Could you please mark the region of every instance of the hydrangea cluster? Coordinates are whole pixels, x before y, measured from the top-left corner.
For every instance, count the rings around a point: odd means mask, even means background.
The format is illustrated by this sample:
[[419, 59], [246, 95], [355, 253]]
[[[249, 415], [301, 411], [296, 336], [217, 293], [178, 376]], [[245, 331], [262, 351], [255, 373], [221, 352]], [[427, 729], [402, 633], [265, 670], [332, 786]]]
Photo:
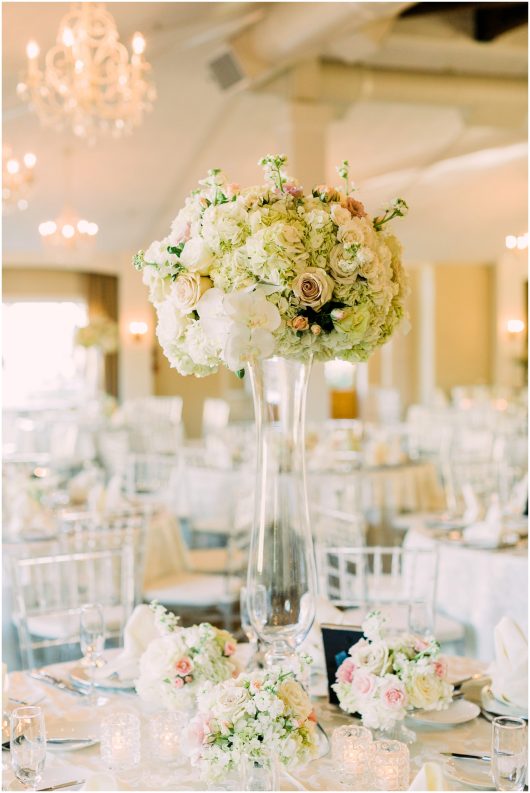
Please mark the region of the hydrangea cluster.
[[292, 768], [313, 759], [317, 752], [316, 718], [309, 696], [291, 672], [277, 669], [240, 675], [217, 685], [207, 684], [198, 695], [198, 711], [187, 729], [185, 743], [192, 765], [199, 767], [202, 778], [215, 781], [237, 767], [243, 758], [260, 759], [274, 757], [286, 767]]
[[161, 635], [150, 643], [140, 659], [140, 675], [136, 683], [137, 694], [152, 706], [176, 710], [189, 710], [193, 705], [200, 686], [207, 680], [217, 683], [231, 677], [239, 671], [232, 657], [236, 651], [237, 643], [233, 636], [227, 631], [218, 629], [208, 623], [185, 628], [178, 626], [176, 620], [164, 615], [164, 608], [155, 604], [156, 624]]
[[452, 699], [453, 686], [447, 682], [447, 666], [440, 656], [440, 646], [432, 637], [426, 638], [405, 634], [393, 636], [387, 635], [384, 619], [379, 612], [372, 612], [363, 623], [364, 638], [350, 648], [349, 655], [339, 667], [336, 674], [337, 682], [332, 686], [338, 697], [341, 708], [347, 712], [360, 714], [364, 725], [373, 729], [390, 729], [398, 721], [404, 718], [407, 711], [412, 709], [441, 710], [448, 707]]
[[405, 214], [408, 205], [401, 199], [395, 199], [379, 217], [369, 218], [362, 203], [352, 197], [347, 161], [338, 170], [345, 183], [343, 191], [327, 185], [316, 186], [308, 196], [284, 170], [286, 157], [269, 155], [260, 161], [265, 171], [265, 184], [244, 189], [230, 182], [219, 169], [211, 169], [174, 220], [169, 235], [135, 256], [134, 266], [141, 271], [158, 316], [157, 335], [169, 363], [181, 373], [202, 376], [215, 372], [221, 363], [240, 374], [248, 362], [273, 355], [300, 360], [338, 358], [354, 362], [366, 360], [377, 347], [385, 342], [405, 316], [406, 277], [402, 266], [400, 241], [388, 231], [388, 221]]
[[118, 327], [116, 322], [107, 317], [102, 316], [94, 317], [86, 326], [78, 328], [75, 337], [75, 343], [86, 348], [93, 347], [99, 347], [104, 353], [109, 354], [114, 353], [118, 347]]

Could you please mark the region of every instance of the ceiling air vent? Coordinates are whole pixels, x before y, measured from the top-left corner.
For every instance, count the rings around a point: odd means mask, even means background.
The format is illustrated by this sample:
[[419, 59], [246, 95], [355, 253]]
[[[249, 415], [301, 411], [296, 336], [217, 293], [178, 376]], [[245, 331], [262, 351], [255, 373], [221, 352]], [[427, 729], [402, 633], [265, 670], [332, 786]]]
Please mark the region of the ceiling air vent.
[[227, 90], [244, 80], [245, 75], [233, 52], [229, 50], [221, 54], [209, 63], [209, 69], [214, 79], [222, 90]]

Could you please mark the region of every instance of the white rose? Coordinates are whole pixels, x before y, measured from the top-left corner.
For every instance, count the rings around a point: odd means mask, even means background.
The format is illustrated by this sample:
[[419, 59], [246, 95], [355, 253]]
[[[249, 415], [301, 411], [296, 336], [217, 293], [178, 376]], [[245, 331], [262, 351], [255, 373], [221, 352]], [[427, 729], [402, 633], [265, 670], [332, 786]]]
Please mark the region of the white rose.
[[372, 248], [376, 243], [375, 233], [369, 222], [365, 218], [353, 217], [338, 228], [338, 239], [345, 244], [352, 245], [367, 245]]
[[325, 303], [329, 302], [333, 293], [334, 284], [332, 280], [322, 268], [314, 267], [309, 267], [294, 279], [291, 286], [295, 295], [299, 298], [301, 303], [312, 308], [316, 311], [320, 310]]
[[161, 345], [164, 346], [176, 340], [184, 331], [188, 322], [182, 315], [171, 300], [166, 300], [158, 306], [157, 311], [158, 322], [156, 332]]
[[356, 280], [358, 273], [358, 263], [353, 259], [345, 255], [344, 246], [340, 244], [333, 247], [330, 255], [329, 266], [335, 280], [341, 284], [351, 284]]
[[189, 272], [196, 272], [202, 275], [207, 275], [213, 262], [213, 255], [210, 249], [200, 237], [194, 237], [184, 244], [184, 248], [180, 256], [180, 261]]
[[389, 653], [387, 643], [380, 641], [370, 643], [362, 639], [351, 648], [350, 654], [355, 664], [360, 668], [377, 675], [383, 675], [389, 670]]
[[172, 284], [171, 278], [163, 278], [156, 269], [155, 267], [147, 266], [143, 270], [142, 277], [143, 283], [149, 287], [149, 300], [156, 306], [164, 301], [169, 296]]
[[309, 697], [302, 687], [293, 679], [287, 679], [280, 686], [277, 693], [278, 697], [282, 700], [287, 708], [291, 710], [297, 720], [304, 722], [313, 710]]
[[217, 698], [215, 709], [216, 714], [219, 718], [227, 720], [233, 723], [239, 719], [244, 717], [246, 713], [246, 706], [249, 699], [249, 695], [246, 688], [231, 685], [220, 692]]
[[212, 281], [207, 277], [201, 276], [197, 273], [181, 273], [175, 280], [171, 287], [171, 298], [178, 309], [183, 313], [189, 313], [194, 310], [200, 298], [206, 291], [212, 287]]
[[337, 226], [341, 226], [347, 223], [351, 219], [351, 215], [349, 211], [338, 203], [334, 203], [331, 208], [331, 217], [334, 222]]
[[407, 692], [410, 704], [416, 708], [430, 710], [436, 708], [438, 702], [443, 695], [443, 681], [432, 671], [423, 671], [415, 670], [407, 683]]

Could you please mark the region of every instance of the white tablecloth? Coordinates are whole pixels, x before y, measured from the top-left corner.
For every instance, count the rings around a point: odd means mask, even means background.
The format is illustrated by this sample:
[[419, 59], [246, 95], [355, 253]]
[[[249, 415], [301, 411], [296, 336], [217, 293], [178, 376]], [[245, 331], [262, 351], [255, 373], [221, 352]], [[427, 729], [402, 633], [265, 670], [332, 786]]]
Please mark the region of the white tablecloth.
[[527, 550], [522, 548], [487, 550], [464, 547], [448, 540], [437, 540], [428, 535], [427, 530], [416, 528], [408, 531], [404, 543], [405, 547], [438, 547], [439, 559], [437, 594], [437, 607], [439, 611], [463, 623], [466, 629], [466, 653], [488, 661], [494, 658], [494, 628], [503, 616], [513, 617], [525, 630], [528, 619], [528, 563]]
[[[145, 727], [149, 711], [136, 695], [121, 693], [109, 695], [109, 704], [90, 710], [76, 697], [35, 681], [20, 671], [10, 674], [9, 696], [25, 699], [47, 697], [39, 703], [45, 709], [48, 737], [55, 737], [72, 735], [95, 736], [99, 735], [99, 723], [104, 713], [110, 710], [126, 710], [138, 713], [142, 721], [142, 763], [138, 772], [117, 778], [118, 789], [148, 790], [156, 789], [179, 790], [205, 790], [205, 785], [198, 780], [196, 771], [186, 764], [173, 772], [173, 779], [166, 784], [160, 784], [161, 767], [150, 756]], [[443, 763], [445, 759], [440, 755], [440, 751], [463, 751], [480, 754], [490, 750], [491, 725], [481, 717], [467, 723], [451, 728], [422, 727], [416, 724], [411, 725], [417, 733], [417, 741], [411, 745], [411, 780], [427, 759]], [[98, 745], [73, 752], [48, 751], [42, 787], [70, 780], [84, 780], [105, 771], [100, 758], [100, 750]], [[281, 776], [281, 790], [338, 790], [340, 785], [329, 754], [295, 773], [298, 788], [285, 776]], [[333, 728], [353, 721], [335, 706], [330, 706], [324, 698], [318, 698], [315, 703], [320, 722], [330, 738]], [[454, 659], [452, 673], [461, 678], [482, 669], [483, 665], [464, 659]], [[9, 766], [9, 754], [3, 751], [4, 771], [4, 789], [12, 790], [21, 788], [13, 779]], [[51, 672], [66, 678], [70, 664], [63, 664], [50, 667]], [[455, 783], [447, 781], [447, 789], [457, 789]], [[156, 788], [152, 786], [153, 773], [157, 776]], [[98, 788], [103, 790], [116, 789], [109, 786]]]

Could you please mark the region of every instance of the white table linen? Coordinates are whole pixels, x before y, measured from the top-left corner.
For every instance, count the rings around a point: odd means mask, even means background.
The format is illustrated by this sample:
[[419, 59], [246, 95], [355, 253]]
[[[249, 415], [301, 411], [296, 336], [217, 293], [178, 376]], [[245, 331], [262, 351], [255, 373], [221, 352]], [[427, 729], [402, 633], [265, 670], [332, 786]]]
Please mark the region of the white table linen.
[[[86, 789], [150, 790], [150, 775], [155, 774], [159, 781], [161, 769], [150, 755], [149, 745], [146, 739], [146, 722], [150, 714], [149, 708], [134, 694], [122, 693], [111, 693], [107, 704], [96, 709], [89, 709], [81, 699], [35, 681], [22, 672], [15, 672], [10, 675], [10, 695], [21, 699], [45, 695], [45, 699], [40, 703], [45, 710], [48, 735], [54, 737], [67, 734], [99, 736], [99, 724], [103, 716], [110, 711], [124, 710], [137, 713], [142, 721], [142, 763], [137, 771], [122, 775], [109, 775], [101, 762], [99, 745], [72, 752], [48, 751], [42, 787], [70, 780], [87, 780]], [[411, 781], [415, 778], [425, 762], [432, 761], [444, 764], [445, 760], [440, 751], [463, 751], [480, 754], [490, 751], [491, 725], [480, 717], [472, 721], [452, 728], [435, 728], [412, 724], [418, 739], [411, 747]], [[281, 790], [339, 790], [339, 781], [330, 754], [289, 775], [281, 774], [280, 780]], [[157, 782], [157, 789], [178, 790], [204, 790], [208, 787], [198, 779], [197, 771], [186, 763], [177, 769], [172, 770], [172, 780], [165, 786]], [[326, 698], [319, 698], [314, 701], [320, 722], [330, 738], [334, 728], [353, 721], [337, 707], [328, 704]], [[458, 678], [484, 669], [480, 663], [461, 658], [452, 660], [452, 674]], [[3, 752], [5, 790], [20, 789], [8, 767], [9, 753]], [[52, 673], [66, 678], [71, 664], [60, 664], [49, 667]], [[455, 789], [455, 783], [445, 780], [446, 789]], [[106, 780], [112, 787], [99, 786]]]
[[494, 629], [503, 616], [509, 616], [521, 625], [527, 625], [528, 615], [528, 557], [526, 548], [478, 549], [467, 547], [452, 541], [435, 539], [424, 529], [417, 527], [409, 530], [403, 543], [406, 548], [438, 546], [439, 556], [438, 578], [436, 600], [437, 610], [450, 617], [458, 620], [466, 627], [466, 654], [489, 661], [494, 658]]

